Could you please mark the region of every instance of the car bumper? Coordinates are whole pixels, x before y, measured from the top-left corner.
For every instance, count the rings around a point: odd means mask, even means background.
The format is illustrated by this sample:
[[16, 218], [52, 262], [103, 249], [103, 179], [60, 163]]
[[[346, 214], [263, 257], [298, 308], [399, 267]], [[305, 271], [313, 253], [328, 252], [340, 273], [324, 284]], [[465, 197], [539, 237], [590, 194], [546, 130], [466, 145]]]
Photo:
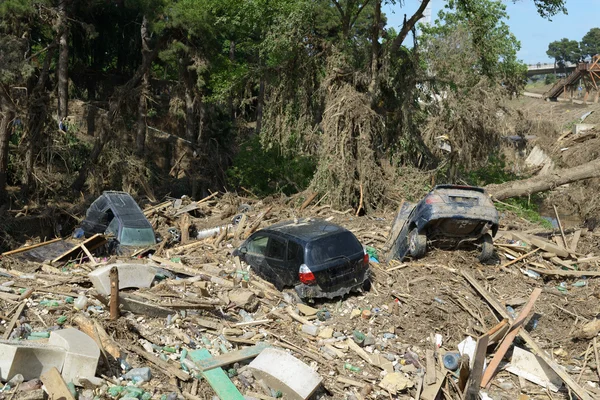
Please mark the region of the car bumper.
[[343, 296], [353, 291], [358, 291], [362, 290], [364, 284], [370, 277], [370, 270], [367, 270], [363, 272], [361, 277], [354, 282], [348, 284], [340, 287], [329, 290], [324, 289], [317, 285], [312, 285], [299, 284], [293, 287], [300, 298], [327, 298], [331, 299], [337, 297]]

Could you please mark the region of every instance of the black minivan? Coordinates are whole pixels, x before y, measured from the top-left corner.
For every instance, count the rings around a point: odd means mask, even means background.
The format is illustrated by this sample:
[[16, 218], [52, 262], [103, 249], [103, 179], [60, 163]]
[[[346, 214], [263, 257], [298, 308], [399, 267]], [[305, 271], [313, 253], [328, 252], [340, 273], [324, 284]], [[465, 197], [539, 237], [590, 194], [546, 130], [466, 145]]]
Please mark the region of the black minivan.
[[332, 298], [345, 295], [351, 291], [367, 289], [370, 285], [369, 258], [363, 247], [353, 233], [342, 227], [323, 220], [313, 219], [298, 219], [300, 220], [282, 222], [260, 230], [251, 235], [233, 254], [249, 264], [257, 274], [272, 283], [280, 290], [286, 287], [294, 287], [300, 298], [316, 298], [323, 297]]

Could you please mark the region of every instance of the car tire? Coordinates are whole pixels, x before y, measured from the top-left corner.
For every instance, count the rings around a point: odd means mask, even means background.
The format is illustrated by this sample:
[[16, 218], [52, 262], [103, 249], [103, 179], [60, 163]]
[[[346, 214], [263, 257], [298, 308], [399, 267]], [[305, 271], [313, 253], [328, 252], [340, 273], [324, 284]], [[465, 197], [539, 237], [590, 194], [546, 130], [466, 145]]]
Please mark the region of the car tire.
[[427, 237], [424, 233], [419, 233], [418, 228], [414, 227], [410, 232], [408, 238], [408, 246], [410, 255], [415, 259], [421, 258], [425, 255], [427, 246]]
[[366, 279], [362, 284], [361, 286], [361, 290], [364, 292], [369, 292], [371, 288], [372, 284], [371, 280], [370, 279]]
[[494, 249], [492, 236], [488, 233], [485, 233], [480, 239], [481, 252], [479, 256], [479, 262], [484, 263], [489, 262], [494, 256]]

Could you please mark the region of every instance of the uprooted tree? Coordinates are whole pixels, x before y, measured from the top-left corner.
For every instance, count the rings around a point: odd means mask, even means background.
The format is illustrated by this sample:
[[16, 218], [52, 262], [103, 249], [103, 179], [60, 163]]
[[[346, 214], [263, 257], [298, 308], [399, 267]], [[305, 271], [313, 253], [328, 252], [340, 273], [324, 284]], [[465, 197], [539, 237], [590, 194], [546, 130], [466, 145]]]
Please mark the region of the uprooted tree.
[[507, 182], [500, 184], [489, 185], [485, 187], [488, 192], [494, 199], [499, 200], [514, 197], [528, 196], [535, 193], [551, 190], [562, 185], [586, 179], [600, 177], [600, 158], [573, 168], [554, 170], [545, 175], [537, 176], [522, 180]]

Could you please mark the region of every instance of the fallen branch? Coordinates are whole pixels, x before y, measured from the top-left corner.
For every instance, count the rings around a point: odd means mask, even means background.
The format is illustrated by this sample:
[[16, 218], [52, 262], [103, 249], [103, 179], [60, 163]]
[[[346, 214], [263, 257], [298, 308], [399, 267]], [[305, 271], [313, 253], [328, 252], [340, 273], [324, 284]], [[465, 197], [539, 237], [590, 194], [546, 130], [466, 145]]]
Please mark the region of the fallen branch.
[[585, 179], [600, 177], [600, 159], [595, 160], [572, 168], [555, 170], [548, 174], [541, 176], [537, 176], [527, 179], [496, 184], [488, 185], [484, 189], [496, 200], [502, 200], [507, 198], [525, 196], [544, 191], [553, 189], [559, 186], [573, 182]]

